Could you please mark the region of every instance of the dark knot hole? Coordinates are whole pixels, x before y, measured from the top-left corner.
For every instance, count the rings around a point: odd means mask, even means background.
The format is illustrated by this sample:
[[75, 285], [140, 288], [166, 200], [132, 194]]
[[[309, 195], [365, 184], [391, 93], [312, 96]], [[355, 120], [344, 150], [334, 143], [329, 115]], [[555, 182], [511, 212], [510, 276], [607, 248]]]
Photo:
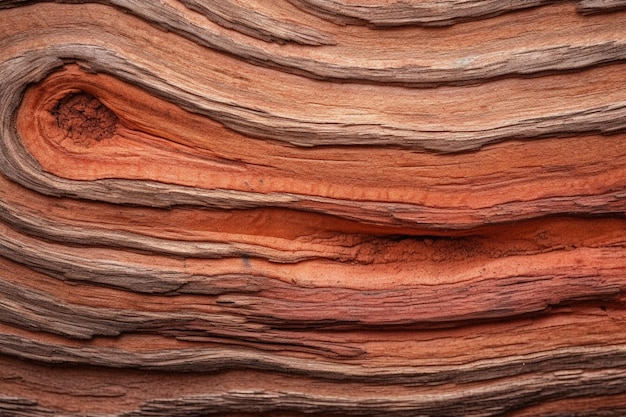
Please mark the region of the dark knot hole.
[[59, 101], [54, 111], [57, 121], [58, 126], [66, 131], [69, 137], [80, 143], [88, 142], [92, 140], [99, 141], [110, 138], [114, 135], [118, 121], [116, 114], [103, 104], [93, 95], [83, 92], [78, 92], [67, 95]]

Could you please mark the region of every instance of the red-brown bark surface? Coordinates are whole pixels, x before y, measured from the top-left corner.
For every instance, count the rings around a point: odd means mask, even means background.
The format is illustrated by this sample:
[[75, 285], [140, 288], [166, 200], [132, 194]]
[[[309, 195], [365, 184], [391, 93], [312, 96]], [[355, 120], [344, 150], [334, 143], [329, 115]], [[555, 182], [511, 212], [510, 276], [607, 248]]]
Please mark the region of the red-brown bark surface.
[[463, 415], [490, 416], [623, 415], [626, 411], [626, 69], [626, 12], [622, 1], [486, 1], [282, 0], [273, 2], [188, 0], [155, 2], [101, 1], [91, 2], [0, 1], [0, 61], [0, 416], [339, 415]]

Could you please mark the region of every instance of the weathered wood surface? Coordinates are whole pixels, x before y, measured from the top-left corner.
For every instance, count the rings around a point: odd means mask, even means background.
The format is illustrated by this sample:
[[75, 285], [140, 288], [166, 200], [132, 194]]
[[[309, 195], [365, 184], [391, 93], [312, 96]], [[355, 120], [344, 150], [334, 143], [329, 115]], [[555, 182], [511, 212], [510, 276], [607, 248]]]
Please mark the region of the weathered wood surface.
[[624, 415], [626, 411], [626, 22], [624, 1], [431, 1], [341, 0], [217, 1], [201, 0], [46, 2], [0, 0], [0, 416], [196, 416], [220, 413], [288, 415], [465, 415], [488, 416]]

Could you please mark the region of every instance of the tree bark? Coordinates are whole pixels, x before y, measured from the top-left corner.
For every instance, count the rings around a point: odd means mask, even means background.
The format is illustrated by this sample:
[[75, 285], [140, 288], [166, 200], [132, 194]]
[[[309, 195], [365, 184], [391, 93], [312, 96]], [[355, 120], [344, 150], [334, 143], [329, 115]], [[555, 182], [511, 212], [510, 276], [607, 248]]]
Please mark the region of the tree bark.
[[108, 416], [301, 415], [488, 416], [625, 415], [626, 409], [626, 4], [622, 1], [486, 1], [286, 0], [36, 1], [0, 0], [0, 256], [0, 416]]

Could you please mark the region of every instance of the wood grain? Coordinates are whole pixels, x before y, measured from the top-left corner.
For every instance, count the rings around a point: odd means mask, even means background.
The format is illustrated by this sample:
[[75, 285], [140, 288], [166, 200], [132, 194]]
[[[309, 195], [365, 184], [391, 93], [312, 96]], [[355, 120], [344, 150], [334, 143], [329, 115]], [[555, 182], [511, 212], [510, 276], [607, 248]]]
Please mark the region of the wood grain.
[[37, 2], [0, 0], [0, 55], [0, 416], [17, 416], [392, 415], [489, 416], [623, 415], [626, 409], [626, 58], [626, 6], [620, 1], [471, 1], [301, 0], [259, 1], [163, 0], [156, 2], [121, 0]]

